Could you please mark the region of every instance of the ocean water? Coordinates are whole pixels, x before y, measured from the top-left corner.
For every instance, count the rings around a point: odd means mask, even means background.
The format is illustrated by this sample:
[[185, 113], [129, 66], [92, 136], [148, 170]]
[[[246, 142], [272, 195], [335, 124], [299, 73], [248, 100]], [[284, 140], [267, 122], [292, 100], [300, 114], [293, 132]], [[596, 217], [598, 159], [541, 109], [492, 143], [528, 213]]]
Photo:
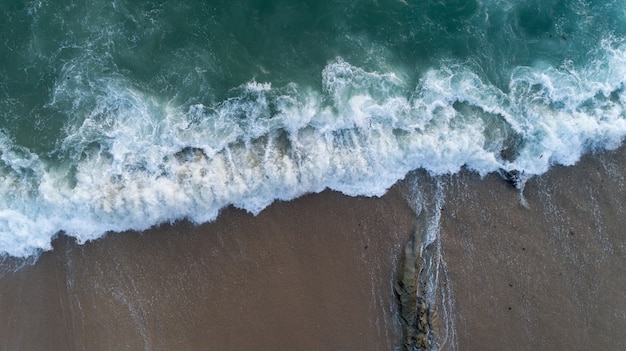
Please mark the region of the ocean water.
[[626, 135], [626, 0], [433, 1], [391, 0], [348, 1], [344, 0], [287, 1], [251, 0], [208, 1], [42, 0], [0, 2], [0, 253], [23, 258], [51, 248], [51, 239], [61, 231], [83, 243], [101, 236], [108, 231], [143, 230], [160, 223], [182, 219], [200, 223], [215, 219], [221, 208], [231, 205], [257, 213], [277, 199], [285, 200], [329, 188], [351, 195], [379, 196], [410, 171], [422, 168], [434, 175], [458, 172], [463, 166], [483, 175], [493, 172], [516, 174], [521, 188], [526, 178], [545, 173], [553, 164], [573, 165], [584, 153], [618, 147]]

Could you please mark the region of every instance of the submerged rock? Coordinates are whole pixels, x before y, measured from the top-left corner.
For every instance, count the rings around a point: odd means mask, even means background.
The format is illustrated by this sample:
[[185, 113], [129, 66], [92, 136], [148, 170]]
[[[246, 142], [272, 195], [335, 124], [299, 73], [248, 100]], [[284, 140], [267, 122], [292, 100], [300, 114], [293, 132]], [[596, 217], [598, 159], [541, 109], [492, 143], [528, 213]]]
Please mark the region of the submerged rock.
[[523, 183], [522, 176], [523, 176], [523, 172], [519, 172], [518, 170], [513, 170], [507, 171], [503, 169], [499, 169], [499, 172], [504, 179], [512, 186], [518, 189], [520, 189]]

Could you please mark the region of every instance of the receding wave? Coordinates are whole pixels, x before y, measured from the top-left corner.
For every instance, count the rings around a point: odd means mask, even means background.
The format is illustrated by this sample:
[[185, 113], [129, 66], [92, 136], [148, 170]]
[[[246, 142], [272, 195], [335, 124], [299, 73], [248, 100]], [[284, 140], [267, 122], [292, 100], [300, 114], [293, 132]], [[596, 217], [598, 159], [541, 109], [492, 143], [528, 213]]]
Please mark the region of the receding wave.
[[[625, 108], [626, 46], [607, 40], [593, 53], [588, 65], [579, 68], [564, 62], [560, 67], [541, 62], [513, 69], [506, 89], [493, 86], [472, 70], [470, 62], [448, 61], [424, 73], [415, 87], [399, 72], [375, 72], [356, 67], [340, 57], [328, 63], [321, 73], [321, 89], [291, 83], [280, 87], [253, 80], [231, 91], [231, 97], [210, 106], [177, 104], [172, 100], [162, 100], [129, 84], [123, 76], [111, 76], [88, 88], [97, 91], [98, 99], [79, 123], [68, 125], [55, 151], [44, 157], [13, 143], [7, 131], [0, 134], [0, 251], [13, 256], [26, 256], [51, 248], [51, 238], [60, 230], [82, 242], [102, 236], [106, 231], [143, 230], [160, 223], [184, 218], [199, 223], [215, 219], [220, 209], [231, 204], [256, 214], [277, 199], [286, 200], [328, 188], [350, 195], [379, 196], [411, 170], [422, 168], [433, 174], [455, 173], [464, 166], [483, 175], [497, 170], [515, 171], [527, 178], [547, 171], [552, 164], [572, 165], [587, 151], [602, 148], [617, 148], [626, 134]], [[90, 94], [63, 81], [54, 90], [52, 105], [66, 94]]]

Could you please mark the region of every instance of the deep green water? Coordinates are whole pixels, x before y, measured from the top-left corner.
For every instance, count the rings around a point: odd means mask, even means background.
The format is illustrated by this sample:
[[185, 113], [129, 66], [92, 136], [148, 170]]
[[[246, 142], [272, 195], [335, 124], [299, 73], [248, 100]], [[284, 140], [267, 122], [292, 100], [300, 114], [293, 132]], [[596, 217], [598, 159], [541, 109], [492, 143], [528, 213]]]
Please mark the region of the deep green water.
[[107, 230], [142, 229], [161, 222], [186, 217], [198, 222], [214, 219], [219, 209], [231, 203], [256, 213], [276, 199], [287, 199], [329, 187], [351, 195], [379, 195], [409, 171], [422, 167], [434, 174], [456, 172], [464, 165], [482, 174], [500, 170], [521, 172], [525, 177], [545, 172], [553, 164], [573, 164], [585, 151], [618, 146], [626, 134], [624, 83], [626, 79], [626, 1], [329, 1], [102, 1], [96, 0], [44, 1], [3, 1], [0, 5], [0, 220], [0, 251], [19, 256], [49, 248], [50, 237], [62, 229], [82, 241], [100, 236]]

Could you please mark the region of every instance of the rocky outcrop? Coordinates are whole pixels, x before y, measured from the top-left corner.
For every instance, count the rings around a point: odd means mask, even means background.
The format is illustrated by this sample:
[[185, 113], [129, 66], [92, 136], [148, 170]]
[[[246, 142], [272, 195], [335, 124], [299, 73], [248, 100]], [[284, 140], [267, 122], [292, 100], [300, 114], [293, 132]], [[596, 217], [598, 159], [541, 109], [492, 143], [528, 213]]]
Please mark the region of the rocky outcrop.
[[436, 316], [429, 297], [429, 291], [432, 291], [429, 276], [430, 261], [429, 257], [429, 245], [423, 248], [419, 220], [412, 237], [405, 247], [399, 274], [395, 286], [395, 292], [398, 300], [400, 321], [403, 329], [403, 350], [409, 351], [422, 350], [435, 350], [436, 337], [435, 332]]

